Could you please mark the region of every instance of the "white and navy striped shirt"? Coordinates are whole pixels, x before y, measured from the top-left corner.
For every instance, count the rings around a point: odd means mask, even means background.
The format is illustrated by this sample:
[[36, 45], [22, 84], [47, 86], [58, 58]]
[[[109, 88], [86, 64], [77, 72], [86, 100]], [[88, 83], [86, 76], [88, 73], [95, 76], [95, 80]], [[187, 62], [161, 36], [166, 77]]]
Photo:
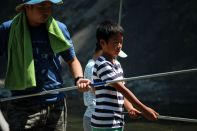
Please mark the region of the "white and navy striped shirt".
[[[123, 126], [124, 124], [124, 116], [122, 112], [123, 112], [124, 108], [123, 109], [124, 100], [124, 96], [113, 87], [111, 86], [100, 86], [102, 87], [97, 87], [95, 88], [96, 102], [96, 107], [91, 119], [91, 126], [101, 128], [118, 128]], [[93, 77], [94, 83], [105, 81], [122, 79], [123, 77], [123, 71], [120, 64], [117, 60], [115, 60], [115, 64], [113, 64], [107, 60], [107, 59], [102, 56], [101, 56], [96, 60], [93, 72]]]

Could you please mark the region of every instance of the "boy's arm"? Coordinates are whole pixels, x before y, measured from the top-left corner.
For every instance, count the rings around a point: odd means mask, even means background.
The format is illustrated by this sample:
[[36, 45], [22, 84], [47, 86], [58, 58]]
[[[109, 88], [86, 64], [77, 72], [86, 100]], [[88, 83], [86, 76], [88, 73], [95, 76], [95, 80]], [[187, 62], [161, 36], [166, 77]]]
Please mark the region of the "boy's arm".
[[130, 103], [125, 97], [124, 99], [124, 106], [128, 113], [130, 117], [135, 119], [138, 118], [142, 115], [140, 111], [139, 111], [135, 108], [133, 107], [132, 103]]
[[123, 97], [126, 97], [130, 103], [131, 102], [139, 111], [141, 111], [143, 116], [149, 120], [156, 120], [159, 114], [157, 112], [143, 104], [143, 103], [139, 101], [137, 97], [128, 89], [121, 83], [123, 82], [117, 82], [119, 83], [110, 84], [125, 96]]

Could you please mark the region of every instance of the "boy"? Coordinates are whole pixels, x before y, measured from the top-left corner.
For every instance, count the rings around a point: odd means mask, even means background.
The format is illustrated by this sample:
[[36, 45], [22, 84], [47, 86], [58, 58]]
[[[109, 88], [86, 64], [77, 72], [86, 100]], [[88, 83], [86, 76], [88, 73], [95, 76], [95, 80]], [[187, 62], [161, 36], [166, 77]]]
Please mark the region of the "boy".
[[[84, 131], [91, 131], [91, 117], [94, 111], [94, 108], [96, 104], [96, 100], [94, 92], [91, 90], [87, 92], [85, 92], [83, 93], [84, 105], [87, 107], [83, 117], [83, 127]], [[85, 68], [84, 75], [84, 77], [92, 81], [93, 83], [93, 70], [95, 62], [98, 57], [102, 55], [102, 49], [100, 45], [101, 44], [96, 44], [96, 47], [92, 57], [88, 62]], [[140, 116], [140, 112], [133, 108], [132, 104], [125, 100], [124, 105], [128, 112], [130, 116], [130, 117], [135, 118]], [[127, 56], [123, 51], [119, 51], [121, 52], [117, 55], [122, 58], [128, 57]]]
[[[96, 104], [94, 112], [92, 116], [91, 121], [92, 131], [122, 131], [123, 129], [124, 123], [123, 106], [125, 98], [137, 108], [141, 112], [144, 117], [150, 120], [156, 120], [158, 116], [157, 112], [141, 103], [131, 91], [125, 87], [123, 82], [118, 82], [107, 86], [103, 86], [95, 88]], [[105, 21], [100, 24], [97, 30], [97, 39], [99, 43], [102, 48], [103, 54], [96, 60], [95, 65], [93, 71], [93, 77], [94, 83], [105, 81], [123, 79], [123, 71], [120, 64], [116, 58], [121, 50], [123, 41], [123, 28], [116, 23], [111, 21]]]

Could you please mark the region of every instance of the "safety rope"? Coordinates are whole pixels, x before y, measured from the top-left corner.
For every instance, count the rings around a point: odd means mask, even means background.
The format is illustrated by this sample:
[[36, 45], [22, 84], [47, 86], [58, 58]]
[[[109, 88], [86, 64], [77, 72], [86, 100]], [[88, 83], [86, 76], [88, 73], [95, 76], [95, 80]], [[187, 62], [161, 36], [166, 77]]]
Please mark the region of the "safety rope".
[[[160, 120], [168, 120], [173, 121], [186, 122], [193, 123], [197, 123], [197, 119], [186, 118], [180, 117], [176, 117], [172, 116], [174, 117], [170, 116], [159, 115], [158, 118]], [[124, 114], [128, 114], [128, 112], [123, 112]], [[142, 118], [140, 115], [137, 119]]]
[[[186, 73], [193, 72], [197, 71], [197, 68], [192, 69], [182, 70], [169, 72], [161, 73], [146, 75], [133, 77], [120, 79], [121, 80], [116, 80], [101, 82], [91, 84], [91, 86], [96, 87], [107, 85], [114, 83], [125, 81], [130, 81], [146, 79], [154, 78], [158, 77], [162, 77], [172, 75], [174, 75]], [[5, 98], [1, 98], [0, 101], [1, 102], [12, 100], [24, 98], [36, 96], [38, 96], [54, 93], [60, 92], [64, 92], [73, 90], [77, 89], [77, 86], [72, 86], [68, 87], [65, 87], [57, 89], [43, 91], [38, 93], [31, 94], [18, 96], [14, 96]]]
[[120, 26], [121, 24], [122, 14], [122, 10], [123, 0], [120, 0], [119, 12], [118, 23]]
[[[154, 78], [158, 77], [162, 77], [172, 75], [174, 75], [186, 73], [193, 72], [197, 71], [197, 68], [192, 69], [182, 70], [169, 72], [161, 73], [146, 75], [133, 77], [121, 79], [119, 80], [105, 81], [107, 82], [100, 82], [91, 84], [91, 86], [96, 87], [107, 85], [114, 83], [125, 81], [129, 81], [140, 80]], [[38, 93], [26, 95], [16, 96], [8, 97], [6, 98], [2, 98], [1, 97], [0, 102], [3, 102], [18, 99], [30, 97], [37, 96], [39, 96], [53, 93], [60, 92], [64, 92], [73, 90], [77, 89], [77, 86], [69, 86], [71, 87], [67, 87], [56, 89], [45, 91], [40, 92]], [[158, 119], [169, 120], [180, 121], [184, 122], [188, 122], [197, 123], [197, 119], [184, 118], [178, 117], [166, 116], [160, 115], [159, 114]]]
[[165, 120], [177, 121], [184, 122], [197, 123], [197, 119], [185, 118], [180, 117], [176, 117], [168, 116], [160, 115], [159, 114], [158, 119]]

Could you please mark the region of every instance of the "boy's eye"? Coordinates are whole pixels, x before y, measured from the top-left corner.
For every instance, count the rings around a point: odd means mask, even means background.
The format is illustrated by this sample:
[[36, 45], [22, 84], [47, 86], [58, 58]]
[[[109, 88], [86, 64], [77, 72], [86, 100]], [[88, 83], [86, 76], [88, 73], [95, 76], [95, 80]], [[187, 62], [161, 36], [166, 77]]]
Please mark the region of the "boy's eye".
[[118, 42], [114, 42], [115, 45], [118, 45], [120, 43]]
[[114, 41], [114, 43], [113, 41], [114, 45], [122, 44], [122, 42]]

